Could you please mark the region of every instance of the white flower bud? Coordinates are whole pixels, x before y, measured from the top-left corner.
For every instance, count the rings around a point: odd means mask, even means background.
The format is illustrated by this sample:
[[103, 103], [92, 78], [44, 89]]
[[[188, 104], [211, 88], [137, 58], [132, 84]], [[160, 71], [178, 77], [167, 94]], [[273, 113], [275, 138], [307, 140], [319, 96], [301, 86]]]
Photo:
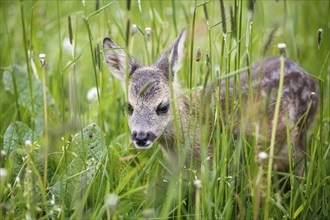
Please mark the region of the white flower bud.
[[6, 156], [6, 152], [3, 150], [1, 150], [0, 153], [0, 158], [5, 157]]
[[105, 204], [106, 207], [112, 211], [114, 211], [116, 209], [118, 202], [118, 196], [114, 194], [109, 194], [107, 195], [106, 195], [104, 200]]
[[26, 147], [31, 147], [32, 145], [32, 144], [31, 140], [26, 140], [24, 143]]
[[97, 93], [98, 95], [98, 91], [96, 87], [94, 87], [90, 89], [87, 93], [87, 100], [92, 101], [97, 101], [98, 98]]
[[259, 159], [264, 160], [262, 159], [267, 159], [268, 158], [268, 154], [265, 152], [263, 151], [258, 154]]
[[278, 49], [285, 49], [286, 48], [286, 44], [284, 43], [280, 43], [277, 45]]
[[39, 57], [41, 65], [42, 66], [46, 64], [45, 60], [46, 56], [46, 55], [42, 53], [43, 54], [39, 54]]
[[133, 24], [131, 30], [131, 34], [134, 35], [136, 34], [137, 30], [137, 25], [135, 24]]
[[200, 179], [196, 179], [196, 181], [195, 179], [193, 183], [194, 185], [197, 189], [201, 189], [202, 187], [202, 183]]
[[0, 168], [0, 181], [4, 181], [7, 177], [8, 175], [8, 171], [4, 168]]
[[151, 35], [151, 31], [152, 31], [151, 27], [146, 27], [145, 30], [146, 34], [146, 38], [149, 39], [150, 39]]
[[279, 50], [280, 54], [281, 55], [286, 56], [286, 44], [284, 43], [279, 43], [277, 46]]
[[154, 216], [154, 209], [147, 209], [143, 211], [143, 214], [144, 218], [153, 218]]

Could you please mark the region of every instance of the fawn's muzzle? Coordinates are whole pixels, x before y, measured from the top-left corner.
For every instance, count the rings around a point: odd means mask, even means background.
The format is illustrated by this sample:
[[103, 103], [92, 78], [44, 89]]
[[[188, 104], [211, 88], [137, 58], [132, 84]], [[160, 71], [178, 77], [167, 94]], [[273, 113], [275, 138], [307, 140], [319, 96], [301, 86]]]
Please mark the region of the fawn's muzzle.
[[138, 131], [133, 131], [132, 136], [132, 138], [136, 147], [137, 148], [142, 149], [146, 149], [150, 148], [153, 142], [156, 138], [156, 136], [151, 132], [146, 132], [142, 131], [136, 132]]

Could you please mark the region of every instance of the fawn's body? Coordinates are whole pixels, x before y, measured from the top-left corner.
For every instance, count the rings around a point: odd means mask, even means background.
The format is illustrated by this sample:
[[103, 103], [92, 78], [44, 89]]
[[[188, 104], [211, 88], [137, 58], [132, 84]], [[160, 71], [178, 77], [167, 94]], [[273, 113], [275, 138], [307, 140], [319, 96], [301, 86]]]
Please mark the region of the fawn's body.
[[[234, 79], [224, 80], [218, 86], [210, 85], [203, 89], [190, 93], [179, 85], [176, 75], [179, 70], [182, 57], [185, 34], [184, 29], [180, 35], [168, 49], [152, 67], [143, 67], [132, 57], [128, 57], [128, 65], [126, 70], [126, 54], [120, 47], [109, 38], [104, 39], [104, 51], [108, 67], [115, 77], [121, 80], [124, 87], [126, 79], [126, 71], [128, 75], [128, 121], [134, 143], [137, 148], [144, 149], [150, 148], [157, 139], [165, 154], [174, 166], [178, 165], [179, 153], [187, 159], [193, 158], [194, 164], [200, 165], [200, 152], [201, 146], [200, 131], [205, 129], [209, 130], [208, 134], [212, 135], [215, 123], [226, 124], [224, 112], [226, 108], [226, 87], [229, 92], [227, 103], [241, 99], [240, 109], [231, 104], [227, 106], [233, 117], [231, 121], [237, 124], [234, 129], [234, 133], [238, 133], [240, 127], [245, 130], [246, 135], [257, 135], [266, 140], [270, 138], [280, 76], [280, 58], [270, 57], [254, 65], [251, 69], [251, 80], [248, 80], [248, 73], [241, 73], [239, 78], [240, 83], [234, 83]], [[275, 163], [280, 170], [285, 170], [288, 165], [288, 160], [286, 143], [287, 135], [287, 125], [290, 129], [290, 139], [293, 146], [295, 146], [297, 159], [301, 158], [304, 142], [305, 132], [308, 128], [315, 114], [318, 102], [318, 86], [315, 80], [307, 74], [305, 70], [290, 60], [284, 60], [284, 80], [277, 128], [276, 133]], [[211, 141], [207, 141], [208, 156], [212, 157], [213, 151]], [[201, 116], [203, 123], [199, 121]], [[209, 122], [206, 126], [203, 122]], [[251, 90], [252, 94], [248, 95]]]

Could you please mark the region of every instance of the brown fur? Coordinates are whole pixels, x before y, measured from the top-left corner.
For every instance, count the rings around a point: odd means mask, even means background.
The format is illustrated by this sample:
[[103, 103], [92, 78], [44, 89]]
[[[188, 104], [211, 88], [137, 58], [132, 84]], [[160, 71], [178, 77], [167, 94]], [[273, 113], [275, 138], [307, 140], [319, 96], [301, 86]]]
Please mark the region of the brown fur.
[[[201, 163], [201, 147], [206, 147], [210, 159], [212, 155], [211, 135], [206, 146], [201, 146], [200, 132], [208, 130], [209, 134], [213, 134], [216, 123], [220, 123], [220, 127], [227, 126], [225, 111], [225, 102], [226, 83], [229, 83], [229, 104], [228, 108], [234, 123], [234, 134], [238, 134], [241, 127], [247, 135], [254, 136], [258, 135], [258, 140], [268, 143], [270, 139], [279, 83], [280, 71], [280, 59], [276, 57], [270, 57], [254, 65], [251, 69], [251, 76], [252, 80], [249, 84], [247, 72], [239, 74], [240, 84], [235, 84], [234, 78], [211, 84], [204, 89], [198, 89], [191, 93], [186, 89], [182, 88], [175, 77], [180, 68], [180, 64], [183, 53], [184, 29], [180, 35], [169, 48], [152, 67], [145, 67], [141, 65], [133, 58], [129, 56], [129, 81], [127, 94], [129, 103], [132, 111], [128, 117], [129, 125], [132, 132], [132, 138], [137, 148], [144, 149], [150, 148], [157, 139], [163, 151], [174, 167], [178, 167], [181, 160], [189, 163], [191, 157], [198, 168]], [[286, 141], [287, 137], [286, 133], [288, 124], [291, 130], [290, 137], [292, 145], [296, 148], [296, 160], [301, 158], [304, 147], [305, 132], [309, 127], [316, 112], [318, 101], [318, 84], [305, 70], [291, 60], [286, 59], [284, 64], [284, 81], [276, 135], [275, 157], [275, 164], [279, 170], [286, 170], [288, 166], [288, 161]], [[125, 82], [126, 70], [123, 57], [127, 54], [120, 47], [109, 38], [105, 38], [104, 42], [105, 56], [110, 70], [120, 81]], [[237, 102], [241, 96], [242, 100], [241, 106], [237, 106], [232, 109], [232, 102]], [[252, 98], [248, 94], [252, 84]], [[220, 100], [220, 106], [216, 105], [216, 100]], [[169, 102], [168, 109], [162, 107]], [[174, 109], [178, 113], [174, 116]], [[171, 91], [171, 85], [173, 89], [173, 95]]]

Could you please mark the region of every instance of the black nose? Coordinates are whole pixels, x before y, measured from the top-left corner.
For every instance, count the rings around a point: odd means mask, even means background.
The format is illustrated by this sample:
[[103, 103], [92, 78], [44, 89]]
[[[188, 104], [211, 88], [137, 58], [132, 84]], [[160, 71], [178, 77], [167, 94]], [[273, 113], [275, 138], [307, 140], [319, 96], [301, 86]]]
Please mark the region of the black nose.
[[140, 132], [133, 131], [132, 135], [132, 139], [134, 140], [136, 144], [142, 147], [146, 146], [148, 143], [149, 145], [148, 141], [152, 141], [151, 142], [155, 139], [153, 134], [151, 132], [147, 132], [147, 133], [142, 131]]

